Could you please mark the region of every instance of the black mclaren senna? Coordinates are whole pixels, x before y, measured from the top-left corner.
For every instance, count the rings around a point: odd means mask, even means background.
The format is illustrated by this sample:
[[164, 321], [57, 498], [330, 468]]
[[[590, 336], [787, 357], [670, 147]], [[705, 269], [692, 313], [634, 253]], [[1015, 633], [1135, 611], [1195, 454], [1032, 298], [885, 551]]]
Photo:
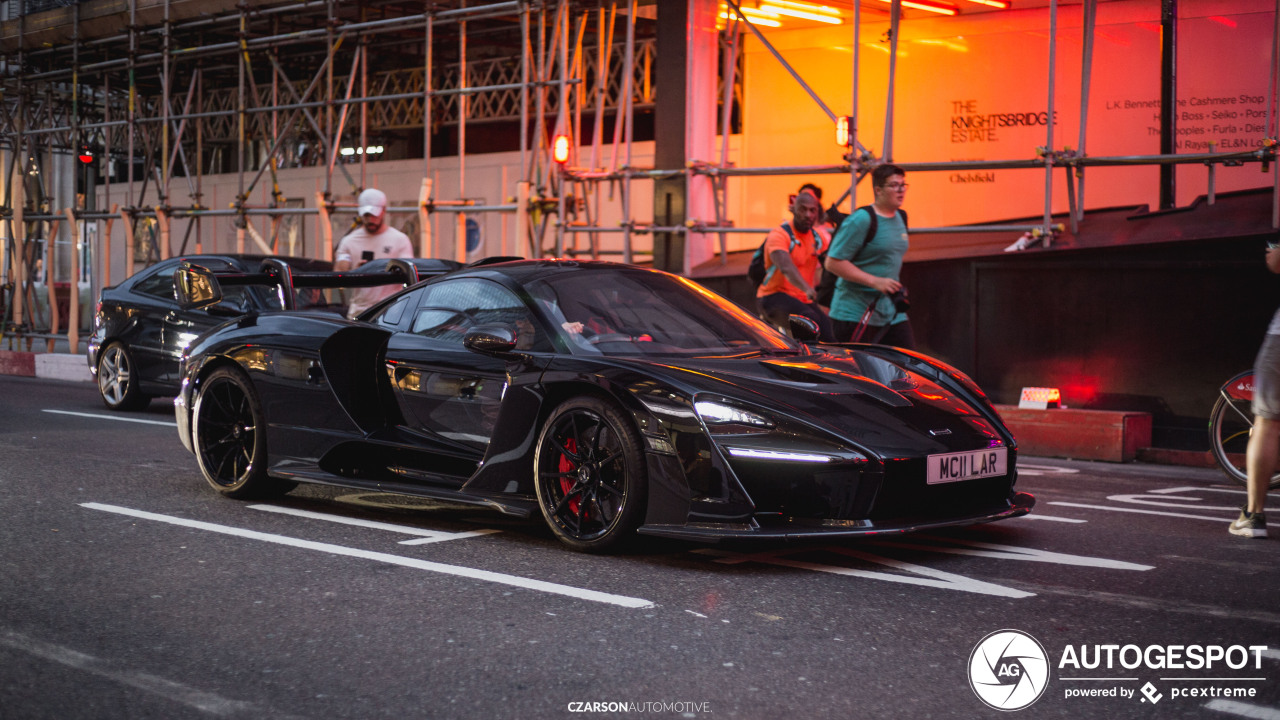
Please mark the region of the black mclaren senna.
[[[876, 345], [816, 345], [790, 338], [689, 279], [654, 270], [603, 262], [536, 260], [500, 262], [465, 268], [409, 286], [353, 320], [302, 311], [263, 312], [234, 319], [193, 342], [183, 359], [176, 413], [180, 436], [214, 489], [236, 499], [284, 494], [300, 483], [324, 483], [487, 506], [518, 517], [542, 516], [559, 540], [577, 550], [606, 552], [638, 533], [688, 539], [842, 537], [980, 523], [1026, 514], [1035, 498], [1016, 490], [1016, 441], [979, 388], [964, 374], [922, 354]], [[287, 267], [229, 278], [192, 265], [177, 272], [178, 292], [187, 307], [216, 304], [226, 283], [326, 284], [326, 273], [289, 273]]]

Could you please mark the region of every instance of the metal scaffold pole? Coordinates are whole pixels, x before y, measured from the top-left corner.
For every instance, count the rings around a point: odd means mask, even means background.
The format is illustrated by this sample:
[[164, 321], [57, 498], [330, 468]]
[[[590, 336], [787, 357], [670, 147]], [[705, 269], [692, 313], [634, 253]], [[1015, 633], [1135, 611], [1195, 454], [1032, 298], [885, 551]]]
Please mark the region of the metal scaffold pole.
[[[1088, 105], [1090, 94], [1097, 0], [1084, 0], [1082, 61], [1080, 118], [1077, 151], [1077, 157], [1086, 157]], [[1076, 166], [1075, 173], [1077, 188], [1075, 195], [1075, 207], [1071, 217], [1071, 231], [1075, 234], [1078, 230], [1078, 224], [1084, 217], [1084, 209], [1085, 171], [1083, 166]], [[1067, 184], [1070, 188], [1070, 177]]]
[[[852, 33], [852, 73], [851, 112], [848, 131], [849, 132], [848, 147], [850, 154], [849, 172], [850, 184], [848, 189], [851, 211], [857, 207], [856, 194], [861, 158], [858, 141], [858, 129], [861, 119], [859, 104], [860, 57], [861, 45], [860, 37], [861, 29], [861, 3], [854, 3], [854, 17]], [[839, 203], [832, 203], [833, 207]]]
[[893, 162], [893, 141], [894, 105], [901, 12], [901, 0], [892, 0], [889, 36], [889, 52], [888, 75], [885, 116], [885, 123], [882, 147], [882, 156], [885, 162]]
[[1058, 8], [1057, 0], [1050, 0], [1049, 56], [1048, 61], [1048, 92], [1046, 118], [1046, 143], [1043, 154], [1045, 168], [1044, 213], [1043, 221], [1045, 233], [1044, 244], [1048, 244], [1051, 236], [1050, 229], [1052, 222], [1052, 191], [1053, 185], [1052, 176], [1054, 164], [1054, 149], [1055, 99], [1055, 86]]
[[[741, 37], [739, 20], [736, 16], [727, 28], [729, 37], [724, 44], [722, 79], [721, 116], [721, 144], [719, 162], [720, 167], [726, 167], [730, 164], [729, 155], [729, 146], [736, 74]], [[716, 224], [723, 227], [728, 223], [728, 209], [727, 178], [717, 176], [715, 186], [717, 190], [715, 198]], [[721, 265], [727, 265], [728, 254], [726, 233], [720, 231], [718, 249]]]
[[[565, 0], [561, 0], [556, 7], [556, 16], [555, 51], [558, 58], [559, 74], [556, 121], [554, 135], [567, 134], [567, 118], [566, 114], [568, 102], [567, 94], [568, 82], [567, 71], [568, 55], [569, 7]], [[555, 232], [555, 256], [562, 257], [565, 253], [565, 228], [566, 214], [565, 177], [563, 173], [556, 173], [555, 179], [558, 208], [558, 214]], [[569, 138], [569, 147], [572, 148], [577, 139]]]
[[126, 209], [122, 210], [123, 228], [125, 232], [125, 261], [124, 276], [127, 277], [133, 274], [135, 267], [135, 251], [136, 233], [134, 217], [135, 205], [134, 173], [135, 139], [137, 132], [137, 91], [135, 70], [137, 49], [137, 29], [136, 20], [137, 0], [130, 0], [129, 5], [130, 20], [129, 27], [128, 82], [128, 97], [126, 131], [127, 154], [125, 159], [126, 171]]
[[[629, 0], [626, 42], [624, 60], [623, 107], [625, 153], [624, 166], [628, 168], [632, 167], [634, 111], [633, 103], [634, 97], [635, 20], [638, 0]], [[623, 262], [633, 263], [634, 257], [632, 230], [633, 225], [631, 187], [631, 179], [628, 175], [623, 181], [623, 216], [624, 220], [623, 251]], [[615, 134], [615, 148], [618, 141]]]

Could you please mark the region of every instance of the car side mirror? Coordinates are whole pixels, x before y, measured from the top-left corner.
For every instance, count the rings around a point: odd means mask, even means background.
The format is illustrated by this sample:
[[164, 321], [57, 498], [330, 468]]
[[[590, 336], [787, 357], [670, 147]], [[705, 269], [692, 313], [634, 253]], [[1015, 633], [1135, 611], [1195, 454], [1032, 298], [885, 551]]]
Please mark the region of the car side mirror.
[[792, 337], [802, 342], [816, 342], [820, 337], [820, 329], [817, 323], [808, 317], [800, 315], [793, 314], [788, 317], [789, 323], [789, 329]]
[[184, 310], [203, 309], [217, 304], [222, 301], [223, 295], [220, 285], [215, 275], [207, 268], [184, 261], [174, 272], [174, 295], [179, 306]]
[[463, 340], [464, 347], [470, 351], [482, 354], [502, 357], [512, 355], [517, 345], [518, 339], [516, 330], [510, 326], [501, 324], [488, 324], [473, 327], [465, 333]]

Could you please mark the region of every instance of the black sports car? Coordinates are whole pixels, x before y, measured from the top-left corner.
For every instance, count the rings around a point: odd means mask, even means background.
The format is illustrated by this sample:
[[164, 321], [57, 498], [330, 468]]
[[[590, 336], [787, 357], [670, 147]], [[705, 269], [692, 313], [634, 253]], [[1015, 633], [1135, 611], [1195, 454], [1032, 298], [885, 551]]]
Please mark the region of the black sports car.
[[[639, 533], [685, 538], [848, 536], [983, 522], [1027, 514], [1035, 500], [1017, 491], [1015, 441], [981, 391], [965, 375], [925, 356], [884, 346], [812, 346], [790, 339], [693, 281], [662, 272], [612, 263], [542, 260], [471, 266], [415, 285], [369, 309], [355, 321], [307, 312], [250, 314], [199, 339], [182, 359], [182, 390], [174, 404], [181, 437], [214, 489], [235, 498], [284, 494], [301, 481], [382, 490], [488, 506], [519, 517], [540, 513], [559, 539], [575, 549], [601, 552]], [[190, 305], [216, 301], [219, 278], [195, 268], [184, 272], [181, 287]]]
[[[94, 319], [94, 330], [88, 341], [88, 363], [105, 405], [112, 410], [131, 410], [144, 408], [153, 396], [174, 396], [178, 390], [178, 361], [187, 344], [197, 336], [234, 317], [249, 313], [282, 309], [279, 294], [263, 286], [228, 287], [221, 303], [199, 309], [181, 309], [175, 300], [173, 274], [182, 262], [189, 262], [222, 273], [255, 273], [270, 255], [192, 255], [162, 261], [101, 292]], [[440, 274], [460, 267], [457, 262], [433, 259], [413, 259], [420, 277]], [[300, 306], [343, 313], [340, 302], [329, 306], [328, 299], [316, 292], [302, 291], [298, 298]], [[290, 267], [300, 271], [329, 271], [333, 264], [326, 261], [288, 257], [275, 259], [286, 261]], [[386, 261], [374, 261], [356, 272], [380, 272], [386, 269]]]

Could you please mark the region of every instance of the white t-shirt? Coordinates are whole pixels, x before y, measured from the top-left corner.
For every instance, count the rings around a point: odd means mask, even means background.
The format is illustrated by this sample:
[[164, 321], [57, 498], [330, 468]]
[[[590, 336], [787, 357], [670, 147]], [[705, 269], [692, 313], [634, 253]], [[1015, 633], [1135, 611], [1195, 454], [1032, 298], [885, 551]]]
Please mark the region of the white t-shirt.
[[[373, 252], [373, 259], [390, 258], [398, 258], [409, 259], [414, 257], [414, 250], [408, 237], [400, 231], [388, 225], [384, 225], [383, 229], [375, 235], [370, 235], [363, 226], [358, 227], [342, 238], [336, 250], [335, 261], [347, 260], [352, 262], [354, 266], [360, 264], [365, 252]], [[347, 317], [352, 318], [380, 300], [393, 294], [402, 288], [398, 285], [385, 285], [351, 290]]]

